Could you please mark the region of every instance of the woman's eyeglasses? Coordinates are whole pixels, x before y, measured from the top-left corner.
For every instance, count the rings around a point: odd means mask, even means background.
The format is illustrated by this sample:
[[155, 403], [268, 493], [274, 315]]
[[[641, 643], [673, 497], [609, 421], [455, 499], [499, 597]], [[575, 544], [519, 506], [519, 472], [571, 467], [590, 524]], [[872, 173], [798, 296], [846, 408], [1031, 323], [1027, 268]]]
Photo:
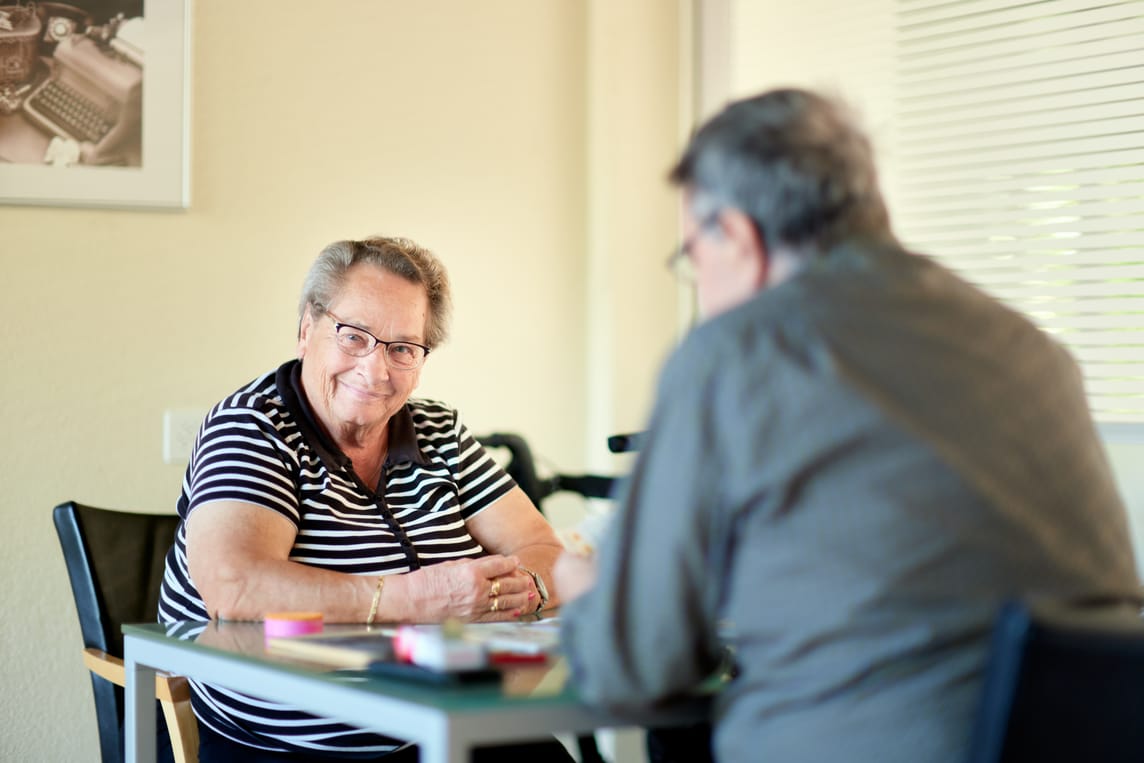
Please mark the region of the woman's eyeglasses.
[[333, 314], [326, 310], [325, 312], [331, 319], [335, 328], [337, 345], [339, 349], [349, 355], [356, 357], [368, 356], [379, 346], [383, 346], [386, 363], [390, 368], [402, 370], [412, 370], [420, 367], [431, 349], [426, 346], [408, 341], [387, 341], [381, 340], [363, 328], [342, 322]]

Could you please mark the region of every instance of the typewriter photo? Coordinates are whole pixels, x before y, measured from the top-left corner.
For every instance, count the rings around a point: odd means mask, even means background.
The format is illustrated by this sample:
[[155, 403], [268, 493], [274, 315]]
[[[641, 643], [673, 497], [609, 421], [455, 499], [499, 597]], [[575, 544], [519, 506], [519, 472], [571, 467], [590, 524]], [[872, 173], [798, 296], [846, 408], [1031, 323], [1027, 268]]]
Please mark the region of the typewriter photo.
[[100, 3], [89, 3], [91, 10], [77, 6], [46, 2], [0, 7], [0, 159], [9, 162], [141, 166], [143, 53], [142, 17], [128, 17], [121, 11], [97, 24], [92, 14]]

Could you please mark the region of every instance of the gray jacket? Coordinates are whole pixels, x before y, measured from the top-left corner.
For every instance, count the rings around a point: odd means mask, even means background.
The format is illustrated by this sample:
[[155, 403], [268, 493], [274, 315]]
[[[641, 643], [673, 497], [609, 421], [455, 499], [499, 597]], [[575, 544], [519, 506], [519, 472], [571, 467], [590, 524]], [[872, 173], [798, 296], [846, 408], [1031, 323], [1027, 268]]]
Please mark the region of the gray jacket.
[[615, 522], [600, 548], [600, 576], [596, 589], [563, 609], [563, 637], [583, 697], [611, 708], [646, 710], [691, 689], [715, 668], [725, 645], [733, 648], [740, 673], [717, 698], [715, 745], [719, 761], [960, 761], [964, 756], [985, 657], [985, 638], [997, 606], [1004, 597], [1036, 594], [1136, 596], [1139, 588], [1124, 510], [1088, 411], [1079, 369], [1066, 351], [1026, 320], [926, 258], [883, 244], [852, 244], [827, 254], [790, 280], [692, 331], [664, 369], [648, 438], [622, 494]]

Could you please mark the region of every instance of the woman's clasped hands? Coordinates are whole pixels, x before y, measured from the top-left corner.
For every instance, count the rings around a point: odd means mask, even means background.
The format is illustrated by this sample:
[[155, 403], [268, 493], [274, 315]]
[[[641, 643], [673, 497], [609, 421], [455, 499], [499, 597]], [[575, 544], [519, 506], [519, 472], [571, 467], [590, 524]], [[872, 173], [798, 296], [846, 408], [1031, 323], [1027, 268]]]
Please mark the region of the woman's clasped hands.
[[447, 619], [459, 619], [464, 621], [487, 622], [512, 620], [534, 612], [539, 605], [539, 595], [531, 576], [519, 568], [519, 560], [515, 557], [495, 555], [475, 559], [453, 560], [426, 567], [408, 574], [412, 597], [418, 604], [412, 620], [423, 622], [441, 622]]

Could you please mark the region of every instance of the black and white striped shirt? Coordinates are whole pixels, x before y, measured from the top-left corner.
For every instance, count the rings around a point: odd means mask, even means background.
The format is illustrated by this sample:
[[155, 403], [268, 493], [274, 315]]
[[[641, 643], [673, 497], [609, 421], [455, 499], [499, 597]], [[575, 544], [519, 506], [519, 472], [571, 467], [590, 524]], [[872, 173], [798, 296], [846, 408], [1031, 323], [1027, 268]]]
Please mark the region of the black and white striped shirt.
[[[298, 361], [290, 361], [225, 398], [209, 412], [199, 433], [183, 483], [177, 511], [183, 520], [168, 558], [159, 603], [159, 622], [210, 619], [206, 608], [187, 571], [185, 520], [198, 505], [219, 501], [237, 501], [266, 508], [287, 517], [299, 529], [289, 558], [296, 562], [352, 574], [379, 575], [403, 573], [446, 560], [482, 556], [486, 551], [468, 534], [465, 522], [512, 489], [513, 482], [463, 426], [455, 410], [434, 401], [412, 400], [389, 421], [389, 451], [376, 492], [357, 477], [348, 458], [321, 430], [300, 389]], [[242, 744], [277, 750], [384, 752], [401, 743], [218, 687], [192, 681], [195, 711], [201, 723]]]

